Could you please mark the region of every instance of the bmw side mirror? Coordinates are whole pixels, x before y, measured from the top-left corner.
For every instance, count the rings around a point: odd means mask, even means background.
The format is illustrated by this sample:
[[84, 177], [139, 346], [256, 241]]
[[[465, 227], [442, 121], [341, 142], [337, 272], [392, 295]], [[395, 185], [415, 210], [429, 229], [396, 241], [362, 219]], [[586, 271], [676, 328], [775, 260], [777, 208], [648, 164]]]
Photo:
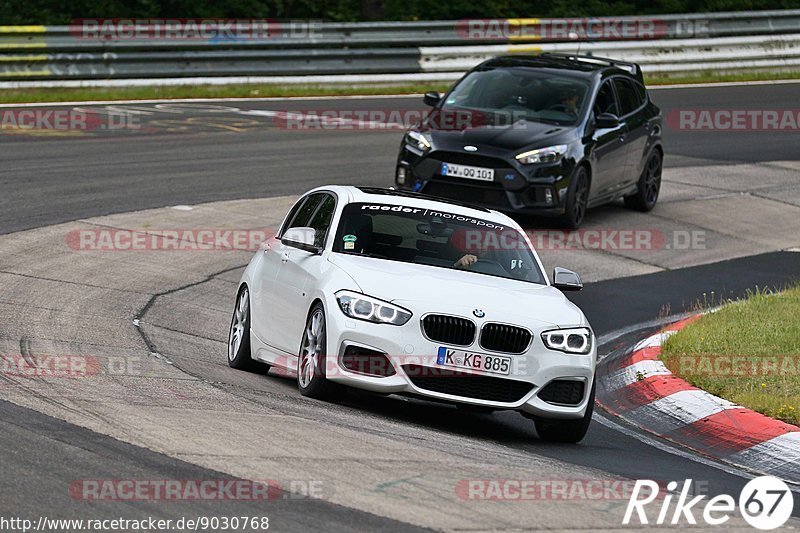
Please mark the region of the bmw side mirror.
[[556, 288], [562, 291], [577, 291], [582, 289], [583, 285], [580, 277], [576, 272], [560, 267], [555, 267], [553, 273], [553, 281], [552, 285]]
[[316, 229], [309, 227], [295, 227], [287, 230], [282, 237], [281, 242], [285, 245], [300, 249], [312, 253], [317, 254], [321, 253], [322, 249], [314, 244], [316, 236]]
[[433, 107], [437, 105], [441, 101], [441, 96], [439, 92], [435, 91], [431, 91], [424, 94], [423, 100], [426, 105]]
[[619, 126], [620, 122], [619, 117], [612, 113], [600, 113], [595, 119], [595, 124], [596, 128], [602, 129], [609, 128], [613, 128]]

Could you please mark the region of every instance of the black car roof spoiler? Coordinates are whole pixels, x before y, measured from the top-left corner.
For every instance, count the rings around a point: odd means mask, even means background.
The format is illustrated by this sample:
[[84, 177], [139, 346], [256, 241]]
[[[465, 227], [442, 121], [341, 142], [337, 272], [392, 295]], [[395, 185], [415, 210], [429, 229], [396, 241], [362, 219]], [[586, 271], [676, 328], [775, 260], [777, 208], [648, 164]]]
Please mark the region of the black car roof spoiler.
[[635, 63], [622, 61], [608, 58], [589, 55], [582, 55], [569, 53], [553, 52], [546, 52], [539, 55], [542, 57], [559, 58], [578, 62], [589, 63], [600, 65], [618, 67], [630, 72], [634, 76], [644, 85], [644, 81], [642, 71], [640, 66]]

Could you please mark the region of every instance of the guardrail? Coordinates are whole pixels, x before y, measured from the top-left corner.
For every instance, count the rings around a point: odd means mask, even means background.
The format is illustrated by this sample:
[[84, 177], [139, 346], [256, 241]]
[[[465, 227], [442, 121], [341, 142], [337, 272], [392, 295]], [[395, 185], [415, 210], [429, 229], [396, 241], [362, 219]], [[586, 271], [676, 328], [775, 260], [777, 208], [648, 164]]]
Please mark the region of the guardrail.
[[368, 81], [422, 79], [452, 79], [482, 60], [500, 54], [534, 54], [547, 51], [568, 51], [610, 56], [642, 64], [645, 73], [671, 74], [707, 71], [724, 72], [751, 69], [800, 71], [800, 10], [581, 19], [499, 19], [416, 22], [344, 23], [274, 23], [267, 32], [253, 32], [257, 22], [235, 24], [251, 36], [229, 38], [222, 31], [211, 38], [173, 38], [150, 31], [155, 26], [139, 25], [137, 34], [123, 21], [115, 21], [117, 32], [88, 21], [70, 26], [0, 26], [0, 81], [0, 87], [46, 85], [102, 85], [105, 80], [115, 80], [115, 84], [176, 84], [183, 78], [212, 79], [212, 83], [271, 82]]

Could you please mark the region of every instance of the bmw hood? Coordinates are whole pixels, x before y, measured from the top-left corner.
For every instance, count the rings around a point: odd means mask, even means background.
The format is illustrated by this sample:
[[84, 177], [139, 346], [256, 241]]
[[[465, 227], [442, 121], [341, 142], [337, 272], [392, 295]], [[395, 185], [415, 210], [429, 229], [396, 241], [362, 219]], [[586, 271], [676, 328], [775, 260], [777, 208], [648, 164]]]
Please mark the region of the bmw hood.
[[554, 326], [571, 326], [587, 324], [582, 312], [558, 290], [552, 287], [464, 271], [431, 266], [340, 254], [330, 254], [329, 261], [343, 270], [353, 279], [362, 293], [409, 308], [417, 317], [428, 312], [473, 316], [473, 310], [485, 314], [485, 320], [518, 323], [538, 329]]

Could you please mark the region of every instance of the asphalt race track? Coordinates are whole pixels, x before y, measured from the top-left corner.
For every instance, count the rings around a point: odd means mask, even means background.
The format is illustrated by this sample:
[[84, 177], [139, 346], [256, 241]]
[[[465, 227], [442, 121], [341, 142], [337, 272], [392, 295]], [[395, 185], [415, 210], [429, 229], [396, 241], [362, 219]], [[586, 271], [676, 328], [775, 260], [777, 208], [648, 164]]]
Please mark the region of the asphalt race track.
[[[274, 120], [276, 110], [421, 110], [419, 98], [355, 99], [116, 105], [136, 123], [134, 130], [31, 134], [2, 130], [0, 142], [4, 163], [0, 201], [0, 349], [1, 355], [90, 354], [101, 362], [136, 361], [137, 372], [60, 381], [0, 375], [0, 512], [3, 516], [80, 518], [268, 515], [272, 530], [401, 531], [423, 528], [452, 530], [619, 529], [626, 501], [479, 502], [458, 497], [454, 488], [463, 479], [696, 479], [709, 494], [738, 494], [751, 475], [652, 439], [601, 413], [582, 444], [569, 446], [540, 443], [531, 422], [515, 413], [476, 414], [428, 402], [353, 394], [341, 405], [322, 404], [299, 396], [291, 379], [235, 372], [226, 366], [224, 350], [233, 292], [251, 252], [78, 252], [67, 244], [70, 232], [86, 228], [274, 228], [296, 194], [324, 183], [390, 185], [400, 133], [396, 130], [288, 130]], [[757, 286], [779, 288], [800, 279], [800, 158], [796, 131], [691, 132], [666, 129], [667, 160], [662, 203], [648, 216], [611, 206], [589, 212], [587, 228], [645, 228], [664, 236], [666, 245], [648, 250], [543, 250], [546, 268], [559, 264], [580, 271], [590, 283], [572, 298], [584, 309], [607, 353], [656, 325], [658, 318], [687, 311], [698, 302], [739, 297]], [[236, 501], [83, 501], [68, 490], [79, 479], [277, 479], [290, 491], [313, 481], [323, 488], [316, 499], [284, 491], [268, 502]], [[659, 89], [652, 96], [667, 114], [676, 109], [785, 109], [800, 99], [800, 83], [713, 88]], [[698, 232], [700, 245], [688, 249], [670, 245], [684, 231]], [[526, 227], [549, 227], [546, 221], [524, 220]]]

